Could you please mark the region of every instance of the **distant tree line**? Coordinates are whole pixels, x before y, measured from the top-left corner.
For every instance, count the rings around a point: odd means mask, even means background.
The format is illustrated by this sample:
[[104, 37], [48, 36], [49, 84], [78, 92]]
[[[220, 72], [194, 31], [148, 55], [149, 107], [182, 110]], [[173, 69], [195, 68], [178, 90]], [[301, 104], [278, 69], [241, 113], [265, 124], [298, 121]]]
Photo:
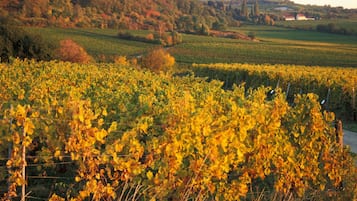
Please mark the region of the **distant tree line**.
[[320, 32], [332, 33], [336, 34], [351, 35], [357, 35], [357, 34], [353, 29], [349, 29], [344, 27], [340, 27], [333, 23], [329, 23], [327, 24], [320, 24], [316, 26], [316, 30]]
[[311, 25], [302, 26], [287, 24], [289, 25], [278, 25], [280, 26], [298, 30], [312, 31], [316, 31], [326, 33], [336, 34], [347, 35], [357, 35], [357, 33], [355, 29], [351, 27], [350, 28], [346, 26], [347, 27], [342, 27], [334, 23], [329, 23], [325, 24]]

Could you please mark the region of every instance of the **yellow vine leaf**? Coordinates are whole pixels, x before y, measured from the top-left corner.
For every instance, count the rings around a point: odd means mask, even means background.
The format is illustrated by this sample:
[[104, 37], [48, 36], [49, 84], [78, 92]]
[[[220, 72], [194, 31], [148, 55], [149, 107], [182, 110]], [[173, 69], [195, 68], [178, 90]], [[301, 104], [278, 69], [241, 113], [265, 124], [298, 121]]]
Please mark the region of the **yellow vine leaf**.
[[32, 135], [34, 131], [35, 126], [34, 125], [30, 119], [28, 118], [26, 118], [24, 125], [24, 132], [27, 134]]
[[112, 133], [111, 132], [116, 130], [117, 128], [117, 121], [116, 123], [115, 121], [111, 123], [111, 125], [108, 130], [108, 133]]
[[53, 194], [49, 200], [50, 201], [65, 201], [65, 199], [55, 194]]
[[147, 177], [150, 181], [152, 179], [154, 175], [153, 174], [151, 171], [148, 171], [146, 174]]

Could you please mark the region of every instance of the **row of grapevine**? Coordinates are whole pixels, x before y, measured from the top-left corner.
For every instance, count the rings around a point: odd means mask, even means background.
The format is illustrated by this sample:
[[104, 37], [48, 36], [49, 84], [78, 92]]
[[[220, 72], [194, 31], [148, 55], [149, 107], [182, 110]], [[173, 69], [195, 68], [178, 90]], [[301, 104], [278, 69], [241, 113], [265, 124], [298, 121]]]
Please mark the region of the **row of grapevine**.
[[[11, 64], [0, 64], [0, 189], [4, 189], [2, 200], [6, 200], [19, 196], [19, 186], [26, 184], [27, 196], [50, 198], [54, 200], [75, 199], [106, 200], [140, 198], [144, 200], [213, 200], [238, 200], [246, 196], [251, 188], [267, 189], [286, 195], [303, 196], [312, 192], [320, 192], [320, 196], [334, 196], [351, 200], [355, 194], [355, 168], [348, 149], [340, 149], [333, 124], [334, 113], [322, 112], [315, 94], [304, 94], [296, 96], [294, 105], [289, 105], [280, 89], [272, 96], [267, 97], [268, 88], [263, 87], [253, 90], [246, 90], [242, 87], [235, 87], [231, 90], [222, 90], [222, 82], [214, 81], [210, 82], [194, 77], [175, 77], [164, 74], [159, 75], [112, 64], [81, 65], [59, 62], [42, 62], [14, 60]], [[340, 193], [335, 189], [342, 185], [347, 193]], [[22, 176], [22, 166], [26, 166], [26, 177]], [[20, 152], [27, 149], [25, 156]]]
[[357, 69], [353, 68], [341, 68], [309, 66], [283, 65], [279, 64], [273, 65], [266, 64], [262, 65], [244, 64], [228, 64], [219, 63], [215, 64], [193, 64], [193, 70], [197, 76], [203, 77], [207, 77], [224, 81], [224, 88], [231, 88], [235, 84], [239, 85], [243, 83], [249, 87], [256, 88], [262, 85], [274, 87], [278, 86], [283, 89], [287, 96], [288, 102], [293, 102], [295, 94], [308, 93], [314, 93], [318, 95], [320, 102], [326, 103], [325, 109], [336, 112], [339, 117], [352, 117], [356, 118], [357, 80]]

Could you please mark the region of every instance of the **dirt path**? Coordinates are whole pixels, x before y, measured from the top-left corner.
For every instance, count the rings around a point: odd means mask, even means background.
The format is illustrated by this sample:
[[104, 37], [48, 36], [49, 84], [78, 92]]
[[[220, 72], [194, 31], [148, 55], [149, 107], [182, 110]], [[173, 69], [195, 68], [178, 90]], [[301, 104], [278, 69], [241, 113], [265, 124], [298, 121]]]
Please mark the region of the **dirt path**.
[[351, 151], [355, 153], [357, 153], [357, 133], [345, 130], [344, 131], [344, 140], [343, 140], [345, 145], [349, 145], [351, 147]]

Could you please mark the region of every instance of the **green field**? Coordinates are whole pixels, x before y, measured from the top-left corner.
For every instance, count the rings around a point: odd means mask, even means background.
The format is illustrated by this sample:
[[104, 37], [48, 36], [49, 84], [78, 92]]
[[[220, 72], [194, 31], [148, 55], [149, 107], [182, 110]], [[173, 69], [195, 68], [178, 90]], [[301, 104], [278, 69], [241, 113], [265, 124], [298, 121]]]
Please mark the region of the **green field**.
[[[219, 62], [228, 63], [251, 63], [260, 64], [264, 63], [277, 64], [288, 64], [311, 65], [345, 67], [357, 67], [357, 37], [306, 31], [293, 30], [287, 28], [264, 26], [244, 26], [234, 30], [243, 33], [247, 33], [254, 32], [259, 42], [250, 41], [183, 34], [183, 43], [169, 49], [170, 53], [174, 55], [177, 62], [182, 64], [201, 63], [215, 63]], [[140, 55], [144, 53], [155, 45], [141, 42], [121, 40], [115, 37], [119, 31], [107, 29], [106, 30], [94, 29], [69, 29], [47, 28], [28, 28], [31, 32], [40, 34], [47, 40], [57, 42], [62, 39], [71, 38], [80, 44], [92, 55], [97, 58], [101, 55], [124, 55], [129, 56]], [[133, 31], [134, 34], [145, 34], [150, 33], [147, 31]]]
[[[237, 31], [248, 34], [250, 32], [254, 32], [258, 38], [262, 40], [267, 41], [274, 39], [290, 40], [290, 42], [294, 43], [313, 42], [330, 43], [337, 46], [340, 45], [348, 45], [356, 47], [357, 45], [357, 36], [348, 36], [335, 34], [316, 32], [301, 30], [297, 30], [288, 28], [272, 26], [264, 26], [246, 25], [241, 27], [233, 29], [231, 30]], [[314, 21], [293, 21], [292, 23], [296, 22], [297, 23], [310, 23]]]
[[[71, 39], [75, 41], [84, 47], [90, 55], [97, 59], [102, 55], [108, 56], [123, 55], [129, 56], [141, 54], [154, 46], [153, 44], [144, 43], [142, 42], [122, 40], [117, 38], [118, 30], [110, 29], [72, 29], [50, 28], [38, 28], [30, 27], [26, 29], [32, 33], [41, 35], [46, 41], [54, 42], [58, 44], [60, 40], [67, 39]], [[138, 35], [143, 35], [149, 33], [148, 31], [131, 31]]]
[[294, 30], [283, 28], [260, 26], [247, 26], [235, 30], [246, 33], [253, 32], [255, 33], [260, 42], [255, 42], [229, 39], [225, 39], [197, 36], [184, 36], [185, 43], [176, 47], [172, 51], [179, 61], [191, 63], [208, 63], [223, 62], [230, 63], [234, 62], [243, 63], [270, 63], [311, 65], [330, 66], [357, 66], [357, 37], [349, 37], [337, 35]]
[[322, 24], [322, 25], [326, 25], [332, 23], [336, 25], [336, 26], [340, 28], [344, 28], [350, 30], [355, 33], [357, 33], [357, 20], [355, 19], [322, 19], [324, 20], [308, 21], [279, 21], [275, 24], [277, 25], [287, 27], [306, 29], [316, 30], [316, 26]]

